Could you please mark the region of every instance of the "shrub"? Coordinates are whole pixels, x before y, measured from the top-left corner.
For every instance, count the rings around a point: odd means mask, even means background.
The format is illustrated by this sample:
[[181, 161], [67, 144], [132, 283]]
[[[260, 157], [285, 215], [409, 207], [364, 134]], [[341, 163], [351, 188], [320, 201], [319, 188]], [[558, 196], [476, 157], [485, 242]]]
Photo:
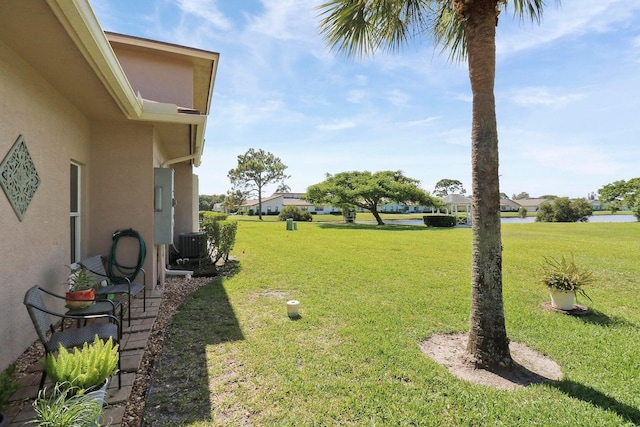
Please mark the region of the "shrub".
[[237, 221], [226, 221], [214, 220], [212, 221], [204, 222], [202, 227], [207, 237], [209, 252], [209, 256], [213, 261], [215, 263], [222, 259], [226, 262], [228, 259], [230, 251], [234, 248], [237, 229]]
[[522, 206], [521, 206], [518, 211], [518, 215], [522, 218], [526, 218], [528, 213], [527, 209]]
[[296, 206], [287, 206], [282, 209], [278, 217], [280, 221], [284, 221], [292, 217], [294, 221], [312, 221], [312, 215], [307, 211], [302, 210]]
[[20, 383], [16, 381], [14, 377], [16, 369], [15, 364], [10, 364], [3, 373], [0, 374], [0, 412], [4, 411], [7, 408], [8, 402], [10, 398], [16, 390], [20, 387]]
[[219, 212], [205, 211], [200, 211], [200, 218], [202, 222], [217, 221], [225, 220], [228, 218], [228, 214], [223, 213]]
[[566, 197], [559, 197], [554, 200], [553, 204], [548, 202], [541, 204], [536, 219], [537, 222], [584, 222], [588, 221], [588, 217], [592, 214], [592, 206], [583, 198], [576, 199], [571, 201]]
[[103, 383], [107, 378], [116, 373], [119, 358], [118, 347], [111, 338], [105, 342], [96, 335], [94, 342], [90, 344], [85, 342], [81, 349], [76, 347], [71, 352], [60, 344], [57, 357], [50, 353], [46, 357], [44, 364], [44, 369], [54, 382], [67, 384], [71, 387], [83, 390]]
[[457, 220], [456, 216], [452, 215], [424, 215], [423, 218], [424, 222], [427, 227], [453, 227], [457, 224]]

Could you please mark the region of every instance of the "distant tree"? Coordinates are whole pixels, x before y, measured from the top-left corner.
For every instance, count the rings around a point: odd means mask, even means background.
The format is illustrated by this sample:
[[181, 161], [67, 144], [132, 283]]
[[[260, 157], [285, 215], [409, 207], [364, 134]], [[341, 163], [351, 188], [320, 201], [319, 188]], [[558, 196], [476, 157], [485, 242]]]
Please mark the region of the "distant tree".
[[308, 187], [304, 198], [312, 203], [321, 204], [326, 204], [343, 209], [357, 207], [368, 210], [372, 213], [378, 225], [385, 225], [378, 212], [378, 205], [386, 203], [394, 202], [401, 203], [413, 203], [425, 206], [438, 206], [442, 203], [431, 196], [425, 191], [418, 187], [419, 181], [405, 176], [401, 171], [384, 171], [372, 173], [367, 171], [341, 172], [335, 175], [327, 174], [325, 181]]
[[528, 192], [522, 192], [518, 194], [513, 194], [512, 198], [513, 200], [528, 199], [530, 198], [530, 196]]
[[538, 198], [545, 199], [555, 200], [559, 197], [556, 195], [543, 195]]
[[586, 199], [582, 198], [576, 199], [572, 201], [566, 197], [558, 197], [552, 203], [548, 202], [541, 203], [536, 219], [537, 222], [584, 222], [588, 221], [588, 217], [592, 214], [592, 208]]
[[434, 190], [434, 195], [438, 197], [442, 197], [451, 194], [465, 194], [466, 190], [464, 189], [463, 184], [459, 180], [451, 179], [440, 179], [436, 184]]
[[199, 211], [209, 211], [213, 209], [215, 204], [223, 202], [225, 195], [199, 195]]
[[278, 193], [289, 193], [291, 192], [291, 188], [286, 184], [283, 181], [277, 188], [275, 192]]
[[259, 219], [262, 220], [262, 191], [265, 185], [283, 180], [290, 177], [283, 172], [288, 168], [282, 162], [280, 158], [276, 157], [271, 153], [261, 149], [257, 151], [251, 148], [243, 155], [237, 155], [238, 164], [236, 168], [229, 170], [228, 177], [234, 187], [233, 191], [239, 190], [246, 194], [249, 193], [256, 193], [258, 198], [258, 211]]
[[527, 216], [528, 211], [527, 210], [525, 207], [521, 206], [518, 211], [518, 215], [522, 218], [526, 218]]
[[237, 212], [240, 208], [247, 198], [247, 194], [240, 190], [229, 190], [224, 198], [223, 205], [228, 212]]
[[612, 210], [619, 210], [621, 207], [626, 206], [632, 210], [638, 221], [640, 221], [640, 178], [633, 178], [627, 181], [621, 180], [605, 185], [600, 189], [598, 191], [599, 199], [602, 204], [610, 204]]

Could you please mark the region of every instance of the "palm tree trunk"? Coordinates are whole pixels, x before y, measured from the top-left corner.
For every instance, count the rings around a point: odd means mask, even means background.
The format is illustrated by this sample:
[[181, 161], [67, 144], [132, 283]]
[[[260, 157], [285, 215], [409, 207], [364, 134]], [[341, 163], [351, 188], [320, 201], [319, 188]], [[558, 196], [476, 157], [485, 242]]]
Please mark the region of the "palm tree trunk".
[[472, 230], [473, 234], [472, 253], [472, 293], [470, 327], [467, 349], [471, 361], [478, 367], [497, 366], [510, 366], [512, 362], [510, 354], [504, 316], [502, 290], [502, 252], [499, 203], [498, 142], [494, 92], [495, 74], [495, 50], [496, 0], [473, 0], [467, 7], [466, 37], [469, 65], [469, 73], [473, 96], [472, 141], [472, 179], [473, 193]]

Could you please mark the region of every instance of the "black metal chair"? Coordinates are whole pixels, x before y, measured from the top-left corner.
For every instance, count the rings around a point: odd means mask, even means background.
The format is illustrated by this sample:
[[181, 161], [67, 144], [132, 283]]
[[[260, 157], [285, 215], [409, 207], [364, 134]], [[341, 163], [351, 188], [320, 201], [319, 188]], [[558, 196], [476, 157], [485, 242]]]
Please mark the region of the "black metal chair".
[[[119, 344], [121, 335], [120, 322], [114, 315], [106, 313], [87, 315], [71, 315], [53, 312], [47, 309], [42, 296], [42, 292], [51, 294], [36, 284], [25, 293], [24, 303], [45, 351], [45, 355], [57, 351], [60, 344], [66, 348], [71, 348], [81, 346], [85, 343], [92, 343], [97, 335], [100, 339], [107, 340], [111, 337], [115, 343]], [[83, 327], [63, 329], [56, 331], [52, 316], [61, 319], [63, 324], [65, 319], [88, 320], [105, 319], [109, 322], [93, 322]], [[121, 357], [118, 359], [118, 388], [121, 388]], [[43, 388], [47, 372], [43, 370], [39, 388]], [[118, 347], [119, 356], [122, 348]]]
[[143, 276], [143, 283], [133, 283], [126, 277], [114, 276], [110, 276], [105, 269], [104, 258], [100, 254], [80, 261], [80, 266], [88, 270], [97, 277], [97, 281], [108, 280], [111, 284], [96, 289], [96, 295], [122, 294], [126, 294], [128, 299], [128, 325], [131, 326], [131, 298], [137, 296], [141, 291], [143, 295], [143, 311], [146, 311], [146, 275], [145, 271], [141, 269]]

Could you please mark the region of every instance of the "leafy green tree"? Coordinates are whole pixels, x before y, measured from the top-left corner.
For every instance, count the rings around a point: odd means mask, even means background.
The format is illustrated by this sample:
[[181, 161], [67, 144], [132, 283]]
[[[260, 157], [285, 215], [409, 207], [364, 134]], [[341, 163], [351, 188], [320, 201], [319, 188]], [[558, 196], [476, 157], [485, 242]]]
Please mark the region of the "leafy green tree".
[[277, 193], [289, 193], [291, 192], [291, 188], [286, 184], [283, 182], [277, 187], [276, 192]]
[[236, 212], [240, 208], [247, 198], [247, 194], [241, 190], [229, 190], [224, 198], [223, 205], [228, 212]]
[[355, 171], [351, 172], [343, 172], [335, 175], [327, 174], [325, 181], [308, 187], [305, 199], [317, 204], [326, 204], [343, 209], [358, 207], [371, 211], [378, 225], [385, 225], [378, 211], [378, 205], [392, 202], [403, 203], [412, 203], [427, 206], [440, 206], [440, 202], [418, 187], [419, 181], [405, 176], [401, 171], [384, 171], [373, 173], [366, 171]]
[[581, 222], [587, 222], [589, 217], [593, 214], [593, 209], [591, 204], [584, 198], [579, 198], [571, 201], [571, 206], [573, 213], [573, 220]]
[[223, 202], [225, 195], [199, 195], [199, 211], [209, 211], [213, 209], [215, 204]]
[[572, 201], [566, 197], [558, 197], [552, 202], [545, 202], [540, 205], [539, 211], [536, 217], [536, 222], [584, 222], [588, 221], [588, 217], [592, 215], [592, 208], [586, 199], [582, 198], [576, 199]]
[[463, 184], [459, 180], [451, 179], [440, 179], [436, 184], [434, 190], [434, 195], [438, 197], [442, 197], [451, 194], [465, 194], [467, 189], [464, 189]]
[[529, 193], [527, 192], [520, 192], [522, 193], [514, 194], [512, 195], [512, 199], [514, 200], [529, 199], [530, 197]]
[[234, 191], [240, 190], [245, 193], [256, 193], [258, 198], [258, 211], [259, 219], [262, 220], [262, 191], [265, 185], [283, 180], [290, 177], [283, 172], [288, 168], [282, 162], [280, 158], [276, 157], [271, 153], [261, 149], [257, 151], [251, 148], [243, 155], [238, 155], [238, 164], [236, 168], [229, 170], [228, 177], [234, 187]]
[[518, 210], [518, 215], [522, 218], [526, 218], [527, 216], [528, 211], [527, 210], [525, 207], [521, 206]]
[[536, 216], [536, 222], [553, 222], [554, 216], [554, 212], [552, 203], [548, 202], [544, 202], [540, 204], [538, 212]]
[[599, 191], [598, 189], [599, 199], [602, 204], [610, 204], [612, 211], [618, 210], [625, 206], [626, 206], [632, 210], [638, 221], [640, 221], [640, 178], [633, 178], [627, 181], [623, 180], [616, 181], [612, 183], [604, 185]]
[[472, 196], [474, 205], [472, 227], [472, 290], [470, 328], [467, 350], [469, 361], [479, 367], [512, 365], [504, 317], [502, 290], [502, 251], [500, 216], [498, 138], [494, 89], [496, 58], [496, 29], [499, 13], [511, 3], [517, 15], [540, 21], [544, 4], [541, 0], [331, 0], [321, 6], [321, 29], [329, 46], [342, 52], [357, 56], [369, 54], [379, 49], [397, 50], [411, 37], [430, 37], [439, 45], [450, 52], [449, 58], [453, 60], [467, 60], [472, 93]]

